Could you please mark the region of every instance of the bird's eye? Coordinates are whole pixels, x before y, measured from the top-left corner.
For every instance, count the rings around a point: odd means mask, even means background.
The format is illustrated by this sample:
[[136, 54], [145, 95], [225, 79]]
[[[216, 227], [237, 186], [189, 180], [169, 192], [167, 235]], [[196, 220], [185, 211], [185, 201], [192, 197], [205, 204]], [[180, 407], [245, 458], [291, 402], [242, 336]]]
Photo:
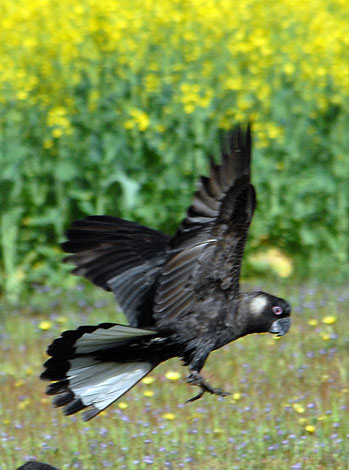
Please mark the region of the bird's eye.
[[281, 315], [283, 312], [282, 308], [279, 306], [274, 306], [272, 309], [273, 313], [276, 315]]

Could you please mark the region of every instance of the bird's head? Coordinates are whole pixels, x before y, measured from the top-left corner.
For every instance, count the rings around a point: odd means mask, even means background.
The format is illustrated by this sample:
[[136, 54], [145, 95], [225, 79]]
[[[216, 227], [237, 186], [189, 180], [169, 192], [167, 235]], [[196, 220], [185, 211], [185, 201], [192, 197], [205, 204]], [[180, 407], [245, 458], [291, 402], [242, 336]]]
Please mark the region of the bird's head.
[[290, 328], [291, 322], [290, 316], [291, 312], [290, 304], [285, 300], [264, 292], [253, 292], [244, 295], [243, 306], [245, 321], [245, 326], [247, 330], [246, 334], [253, 333], [264, 333], [269, 332], [278, 336], [282, 336], [286, 334]]

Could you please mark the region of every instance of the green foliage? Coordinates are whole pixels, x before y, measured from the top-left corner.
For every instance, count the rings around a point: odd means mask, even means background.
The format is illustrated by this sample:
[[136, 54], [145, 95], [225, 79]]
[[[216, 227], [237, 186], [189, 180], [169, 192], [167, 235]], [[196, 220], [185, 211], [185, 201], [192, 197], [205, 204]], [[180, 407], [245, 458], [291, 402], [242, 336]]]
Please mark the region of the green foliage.
[[[107, 214], [132, 219], [172, 234], [190, 202], [198, 176], [206, 172], [208, 155], [213, 154], [218, 159], [220, 133], [238, 122], [254, 121], [254, 143], [253, 180], [257, 188], [259, 206], [252, 226], [249, 247], [250, 254], [275, 246], [292, 258], [296, 275], [346, 277], [348, 260], [349, 198], [348, 165], [349, 139], [347, 130], [348, 102], [345, 54], [347, 50], [341, 0], [330, 2], [321, 0], [316, 11], [307, 3], [294, 7], [286, 0], [262, 2], [247, 0], [228, 8], [231, 22], [226, 22], [227, 2], [213, 1], [203, 11], [200, 2], [190, 0], [184, 10], [170, 0], [156, 8], [152, 1], [131, 8], [127, 2], [89, 2], [90, 12], [81, 3], [68, 0], [50, 4], [36, 0], [22, 8], [6, 0], [0, 36], [7, 33], [8, 39], [0, 41], [0, 193], [1, 247], [0, 268], [3, 290], [13, 300], [34, 283], [59, 284], [67, 277], [59, 262], [58, 246], [65, 230], [74, 219], [94, 214]], [[254, 273], [254, 269], [247, 256], [246, 274]], [[332, 38], [323, 49], [324, 36]]]
[[[32, 128], [27, 114], [37, 115], [37, 110], [7, 116], [1, 139], [1, 240], [2, 253], [1, 270], [5, 278], [4, 289], [12, 298], [32, 282], [59, 283], [64, 274], [59, 267], [58, 242], [62, 240], [64, 231], [74, 219], [93, 214], [109, 214], [131, 219], [172, 233], [189, 205], [198, 175], [206, 172], [208, 153], [218, 154], [218, 134], [215, 122], [188, 118], [178, 123], [173, 122], [166, 133], [125, 132], [108, 108], [94, 112], [96, 123], [88, 122], [83, 107], [75, 118], [73, 135], [55, 141], [49, 152], [39, 146], [34, 134], [38, 132], [35, 119]], [[337, 116], [332, 121], [322, 116], [322, 125], [304, 117], [283, 116], [286, 122], [284, 143], [273, 143], [267, 148], [255, 148], [253, 163], [253, 178], [258, 194], [258, 207], [251, 230], [250, 250], [257, 251], [269, 246], [276, 246], [293, 258], [297, 274], [316, 276], [323, 274], [340, 277], [345, 275], [348, 258], [348, 172], [345, 145], [343, 116]]]

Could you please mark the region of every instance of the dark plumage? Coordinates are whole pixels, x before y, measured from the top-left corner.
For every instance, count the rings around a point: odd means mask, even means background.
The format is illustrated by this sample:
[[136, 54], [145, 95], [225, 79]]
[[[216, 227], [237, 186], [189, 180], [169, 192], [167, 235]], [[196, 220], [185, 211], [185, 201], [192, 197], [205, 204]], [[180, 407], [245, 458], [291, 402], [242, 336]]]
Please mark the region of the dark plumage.
[[58, 470], [58, 469], [48, 464], [42, 463], [35, 461], [28, 461], [16, 470]]
[[75, 274], [84, 276], [105, 290], [113, 291], [131, 326], [106, 323], [95, 326], [83, 326], [75, 330], [65, 332], [48, 347], [50, 358], [41, 377], [54, 382], [47, 389], [47, 394], [56, 395], [54, 405], [63, 406], [67, 415], [88, 407], [83, 419], [90, 419], [125, 393], [162, 361], [179, 356], [190, 369], [189, 383], [200, 387], [201, 391], [193, 400], [201, 397], [204, 392], [225, 395], [221, 390], [212, 388], [201, 376], [200, 372], [210, 352], [247, 334], [265, 332], [283, 335], [288, 331], [290, 324], [290, 306], [286, 301], [263, 292], [241, 293], [239, 286], [240, 269], [249, 226], [255, 209], [255, 192], [250, 180], [251, 132], [237, 127], [229, 136], [223, 149], [221, 165], [210, 163], [210, 177], [201, 177], [200, 185], [186, 216], [173, 237], [130, 221], [104, 216], [93, 216], [75, 222], [67, 233], [68, 241], [63, 244], [63, 249], [71, 255], [65, 261], [76, 265]]

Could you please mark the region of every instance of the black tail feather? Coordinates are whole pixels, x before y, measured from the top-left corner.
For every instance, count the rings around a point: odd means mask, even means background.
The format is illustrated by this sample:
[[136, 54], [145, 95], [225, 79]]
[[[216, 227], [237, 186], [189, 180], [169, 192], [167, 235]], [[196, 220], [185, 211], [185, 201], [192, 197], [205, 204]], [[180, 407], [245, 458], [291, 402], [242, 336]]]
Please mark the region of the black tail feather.
[[47, 394], [55, 396], [53, 400], [53, 407], [64, 407], [64, 414], [70, 415], [87, 408], [83, 416], [84, 420], [90, 419], [118, 399], [154, 368], [161, 360], [158, 343], [166, 339], [159, 336], [157, 332], [109, 323], [104, 323], [97, 326], [82, 326], [75, 330], [70, 330], [65, 332], [48, 347], [48, 354], [52, 356], [44, 364], [45, 369], [41, 376], [43, 380], [54, 381], [47, 387]]

